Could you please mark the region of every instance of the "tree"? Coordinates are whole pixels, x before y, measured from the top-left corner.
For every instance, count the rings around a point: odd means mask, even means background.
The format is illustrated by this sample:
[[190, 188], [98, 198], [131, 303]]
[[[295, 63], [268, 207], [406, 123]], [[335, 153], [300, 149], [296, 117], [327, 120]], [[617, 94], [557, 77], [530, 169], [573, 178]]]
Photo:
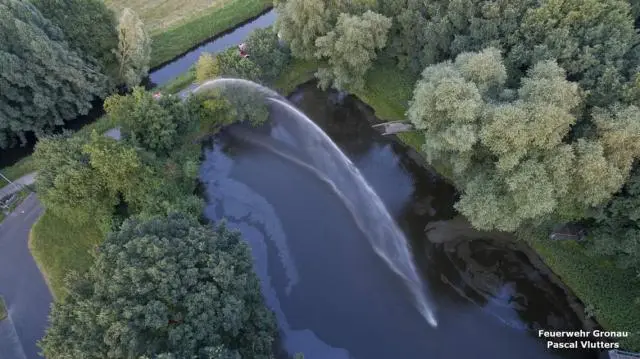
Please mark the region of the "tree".
[[325, 36], [319, 37], [316, 41], [317, 51], [315, 55], [319, 58], [327, 58], [329, 67], [319, 70], [316, 75], [320, 82], [321, 87], [326, 88], [330, 85], [338, 89], [361, 89], [364, 85], [364, 77], [376, 57], [376, 51], [384, 48], [387, 38], [387, 33], [392, 24], [390, 19], [368, 10], [361, 16], [341, 14], [338, 19], [335, 29], [329, 32]]
[[199, 58], [196, 64], [196, 82], [202, 83], [208, 80], [213, 79], [219, 76], [221, 72], [219, 63], [216, 57], [209, 53], [203, 53]]
[[577, 84], [566, 80], [564, 70], [553, 61], [541, 61], [528, 71], [517, 91], [505, 87], [506, 73], [499, 51], [492, 47], [479, 52], [460, 54], [453, 63], [447, 62], [427, 67], [417, 85], [407, 115], [417, 129], [423, 133], [425, 142], [422, 148], [431, 163], [437, 162], [449, 168], [462, 193], [456, 208], [471, 221], [476, 228], [513, 231], [523, 224], [552, 217], [558, 220], [571, 220], [584, 217], [586, 211], [607, 201], [622, 185], [630, 169], [632, 161], [640, 156], [640, 148], [636, 144], [640, 134], [640, 113], [635, 106], [617, 106], [607, 109], [597, 109], [593, 114], [596, 130], [587, 137], [565, 142], [577, 119], [576, 114], [582, 103]]
[[328, 7], [323, 0], [290, 0], [279, 4], [276, 8], [278, 15], [276, 22], [276, 29], [290, 48], [293, 56], [304, 59], [313, 59], [316, 55], [316, 39], [324, 35], [330, 31], [332, 27], [331, 19], [332, 15]]
[[640, 274], [640, 239], [640, 171], [636, 168], [621, 191], [608, 203], [600, 207], [594, 216], [595, 222], [590, 226], [591, 254], [610, 256], [615, 259], [620, 267], [632, 270]]
[[624, 72], [628, 66], [626, 56], [634, 45], [639, 42], [635, 31], [628, 1], [620, 0], [605, 1], [595, 0], [544, 0], [540, 6], [527, 12], [523, 20], [520, 33], [522, 39], [508, 56], [514, 67], [529, 67], [541, 60], [556, 59], [559, 65], [567, 71], [568, 78], [579, 83], [589, 93], [588, 103], [598, 106], [605, 106], [614, 102], [621, 97], [622, 85], [625, 81]]
[[84, 152], [83, 148], [88, 139], [77, 136], [64, 135], [44, 138], [37, 143], [33, 156], [38, 173], [36, 184], [39, 199], [48, 210], [52, 211], [72, 224], [83, 224], [92, 222], [98, 224], [105, 233], [111, 227], [111, 215], [118, 200], [117, 195], [111, 186], [106, 186], [105, 182], [92, 167], [89, 156]]
[[218, 54], [216, 57], [220, 70], [220, 75], [228, 77], [247, 79], [256, 82], [260, 82], [263, 74], [261, 68], [256, 65], [250, 58], [243, 57], [239, 55], [237, 49], [231, 48]]
[[113, 358], [231, 358], [242, 357], [259, 359], [272, 357], [272, 345], [276, 331], [274, 316], [264, 305], [258, 278], [253, 271], [250, 251], [237, 232], [229, 231], [223, 223], [214, 228], [200, 225], [190, 217], [175, 213], [165, 217], [158, 217], [147, 220], [131, 219], [126, 221], [118, 232], [110, 234], [97, 252], [94, 264], [86, 275], [70, 278], [69, 295], [65, 301], [55, 303], [50, 316], [51, 325], [41, 343], [45, 357], [53, 359], [74, 358], [98, 359]]
[[118, 45], [117, 21], [114, 13], [101, 0], [30, 0], [44, 16], [51, 21], [63, 31], [65, 38], [68, 42], [70, 47], [83, 55], [87, 61], [98, 61], [103, 73], [108, 75], [114, 82], [118, 80], [117, 75], [118, 64], [115, 55], [115, 50]]
[[122, 133], [128, 141], [162, 156], [166, 156], [175, 145], [178, 134], [177, 121], [182, 120], [181, 116], [175, 116], [163, 106], [161, 102], [155, 100], [150, 93], [139, 87], [135, 87], [131, 95], [124, 96], [118, 95], [111, 96], [105, 100], [105, 110], [110, 117], [120, 124]]
[[246, 43], [249, 55], [251, 60], [261, 71], [261, 80], [270, 85], [282, 72], [285, 67], [288, 63], [290, 55], [287, 50], [280, 46], [278, 38], [272, 27], [253, 30], [247, 38]]
[[0, 43], [0, 148], [5, 148], [13, 144], [16, 137], [24, 141], [25, 132], [34, 132], [41, 135], [64, 123], [88, 112], [94, 99], [105, 95], [104, 89], [107, 79], [78, 56], [75, 52], [70, 50], [60, 29], [44, 18], [34, 6], [24, 1], [10, 0], [0, 0], [0, 34], [3, 34]]
[[144, 28], [144, 25], [135, 12], [129, 8], [125, 8], [119, 20], [118, 31], [118, 48], [116, 54], [119, 64], [119, 74], [120, 78], [127, 86], [131, 88], [139, 84], [143, 78], [148, 74], [151, 50], [151, 40]]

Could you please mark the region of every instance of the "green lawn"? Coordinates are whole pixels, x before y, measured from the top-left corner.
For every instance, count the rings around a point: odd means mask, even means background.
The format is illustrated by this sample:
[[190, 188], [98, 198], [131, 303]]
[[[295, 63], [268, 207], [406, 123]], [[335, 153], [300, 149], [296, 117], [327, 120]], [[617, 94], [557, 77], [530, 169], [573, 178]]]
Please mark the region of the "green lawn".
[[33, 227], [30, 235], [29, 244], [30, 249], [56, 300], [63, 299], [66, 293], [64, 289], [64, 278], [71, 269], [80, 273], [86, 271], [93, 262], [92, 252], [96, 246], [102, 242], [104, 237], [95, 225], [90, 224], [79, 227], [75, 226], [56, 216], [50, 211], [46, 211]]
[[189, 21], [167, 29], [152, 36], [152, 53], [151, 66], [152, 68], [162, 64], [187, 51], [195, 45], [234, 27], [240, 23], [254, 17], [272, 6], [272, 0], [226, 0], [223, 6], [214, 7], [210, 9], [202, 11], [202, 16]]
[[638, 279], [634, 277], [633, 273], [619, 269], [613, 264], [600, 258], [595, 258], [588, 255], [578, 242], [540, 240], [530, 243], [543, 260], [583, 302], [595, 309], [595, 318], [605, 329], [619, 331], [631, 331], [631, 336], [620, 341], [626, 350], [640, 351], [640, 311], [632, 309], [637, 306], [636, 298], [640, 298], [640, 285], [633, 285]]

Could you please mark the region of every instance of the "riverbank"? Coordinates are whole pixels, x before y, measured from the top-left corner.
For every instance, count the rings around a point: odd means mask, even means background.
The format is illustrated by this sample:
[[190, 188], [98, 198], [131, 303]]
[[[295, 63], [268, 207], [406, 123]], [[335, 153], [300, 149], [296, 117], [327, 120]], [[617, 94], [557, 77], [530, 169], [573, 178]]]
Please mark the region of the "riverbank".
[[209, 41], [214, 37], [218, 36], [259, 16], [273, 7], [272, 0], [230, 0], [223, 5], [206, 11], [203, 15], [176, 26], [170, 28], [156, 34], [152, 34], [152, 47], [150, 68], [154, 69], [160, 67], [205, 42]]
[[[631, 310], [636, 298], [640, 298], [640, 287], [629, 285], [637, 280], [633, 274], [618, 268], [607, 260], [590, 256], [578, 242], [551, 242], [544, 235], [537, 238], [528, 238], [527, 242], [544, 263], [583, 303], [590, 315], [594, 316], [598, 323], [607, 330], [631, 332], [631, 336], [620, 341], [627, 350], [640, 351], [640, 312]], [[394, 66], [379, 61], [367, 74], [364, 89], [353, 93], [374, 109], [377, 117], [385, 121], [404, 120], [416, 78], [407, 73], [396, 70]], [[312, 79], [314, 70], [313, 63], [298, 60], [294, 60], [283, 76], [276, 84], [276, 88], [285, 96], [292, 91], [295, 87]], [[414, 132], [398, 134], [398, 139], [419, 152], [423, 142], [421, 134]], [[436, 171], [448, 179], [446, 167], [435, 165]]]

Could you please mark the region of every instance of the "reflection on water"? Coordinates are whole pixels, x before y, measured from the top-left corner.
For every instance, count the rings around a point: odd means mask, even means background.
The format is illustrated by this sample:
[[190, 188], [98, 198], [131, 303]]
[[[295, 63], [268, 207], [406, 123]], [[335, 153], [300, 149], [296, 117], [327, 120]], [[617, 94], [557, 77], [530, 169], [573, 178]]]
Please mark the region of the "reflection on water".
[[[345, 207], [328, 184], [311, 171], [230, 133], [223, 133], [206, 149], [201, 174], [208, 198], [207, 216], [211, 219], [227, 218], [230, 224], [242, 231], [250, 244], [268, 304], [276, 313], [283, 336], [283, 344], [290, 353], [303, 352], [306, 358], [530, 358], [590, 358], [593, 353], [549, 351], [533, 331], [537, 328], [579, 329], [580, 319], [571, 312], [564, 292], [537, 271], [521, 249], [500, 237], [479, 236], [472, 242], [462, 240], [472, 232], [458, 226], [452, 206], [456, 195], [452, 188], [413, 160], [403, 147], [377, 135], [368, 125], [369, 111], [352, 98], [323, 92], [311, 85], [302, 87], [291, 99], [327, 132], [356, 165], [379, 195], [409, 239], [419, 270], [428, 282], [438, 309], [439, 327], [431, 328], [413, 308], [410, 294], [399, 279], [373, 251]], [[286, 144], [300, 140], [264, 130], [260, 135]], [[425, 234], [425, 227], [429, 223], [431, 231]]]

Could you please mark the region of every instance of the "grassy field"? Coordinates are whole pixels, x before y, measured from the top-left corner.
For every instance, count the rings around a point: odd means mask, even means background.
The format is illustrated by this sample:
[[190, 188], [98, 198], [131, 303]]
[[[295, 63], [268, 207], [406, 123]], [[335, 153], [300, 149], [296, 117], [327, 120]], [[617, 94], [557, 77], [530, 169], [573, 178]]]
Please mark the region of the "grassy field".
[[[152, 39], [152, 56], [150, 65], [152, 68], [162, 64], [187, 51], [195, 45], [234, 27], [240, 23], [256, 16], [273, 5], [271, 0], [216, 0], [212, 1], [192, 0], [188, 2], [178, 1], [139, 0], [132, 1], [124, 0], [112, 0], [108, 1], [114, 9], [121, 9], [126, 5], [140, 13], [143, 20], [151, 31]], [[145, 12], [145, 9], [152, 7], [152, 3], [172, 4], [169, 6], [161, 6], [153, 11]], [[180, 11], [172, 11], [172, 7], [180, 7]], [[202, 8], [207, 2], [209, 6]]]
[[63, 299], [65, 295], [64, 284], [64, 278], [71, 269], [80, 273], [86, 271], [92, 263], [93, 258], [90, 253], [103, 239], [103, 234], [98, 230], [96, 225], [75, 226], [56, 216], [50, 211], [46, 211], [32, 229], [29, 241], [29, 247], [56, 300]]

